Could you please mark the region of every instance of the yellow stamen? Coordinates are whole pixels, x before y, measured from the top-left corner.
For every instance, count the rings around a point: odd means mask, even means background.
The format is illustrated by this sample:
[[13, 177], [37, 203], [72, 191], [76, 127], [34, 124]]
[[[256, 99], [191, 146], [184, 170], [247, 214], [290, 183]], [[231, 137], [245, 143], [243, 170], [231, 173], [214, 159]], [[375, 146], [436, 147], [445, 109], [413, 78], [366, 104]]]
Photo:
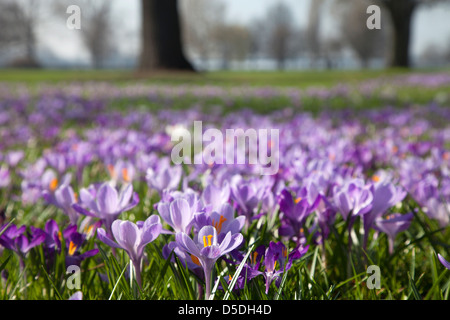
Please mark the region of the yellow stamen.
[[276, 269], [277, 261], [275, 261], [274, 265], [274, 269], [273, 267], [274, 271]]
[[299, 230], [302, 235], [304, 232], [304, 228], [300, 228], [300, 230]]
[[393, 146], [395, 147], [392, 147], [392, 153], [397, 153], [399, 149], [397, 146]]
[[74, 256], [73, 255], [75, 252], [77, 248], [77, 246], [71, 241], [69, 245], [69, 252], [68, 252], [70, 256]]
[[298, 197], [295, 201], [296, 205], [297, 204], [302, 201], [302, 197]]
[[232, 277], [233, 276], [229, 275], [229, 281], [233, 280], [232, 279]]
[[62, 234], [60, 230], [58, 233], [58, 237], [59, 241], [63, 242], [62, 241]]
[[129, 182], [131, 181], [130, 176], [129, 178], [128, 170], [127, 168], [123, 168], [122, 171], [122, 176], [124, 181], [128, 183]]
[[377, 182], [379, 182], [380, 181], [380, 177], [376, 175], [373, 175], [372, 177], [372, 181]]
[[286, 258], [287, 256], [287, 248], [283, 248], [282, 251], [283, 256]]
[[75, 191], [74, 194], [75, 202], [78, 202], [78, 195]]
[[199, 266], [201, 266], [199, 259], [195, 256], [191, 254], [191, 259], [193, 263]]
[[93, 229], [93, 225], [86, 225], [84, 229], [84, 234], [87, 234], [85, 235], [90, 236], [92, 233]]
[[58, 186], [58, 179], [54, 178], [55, 179], [52, 179], [49, 185], [49, 188], [52, 192], [56, 190]]
[[204, 247], [210, 246], [212, 245], [211, 240], [213, 237], [213, 235], [207, 235], [209, 236], [205, 236], [203, 237]]
[[443, 159], [445, 160], [449, 160], [450, 159], [450, 155], [449, 152], [445, 152], [443, 155]]

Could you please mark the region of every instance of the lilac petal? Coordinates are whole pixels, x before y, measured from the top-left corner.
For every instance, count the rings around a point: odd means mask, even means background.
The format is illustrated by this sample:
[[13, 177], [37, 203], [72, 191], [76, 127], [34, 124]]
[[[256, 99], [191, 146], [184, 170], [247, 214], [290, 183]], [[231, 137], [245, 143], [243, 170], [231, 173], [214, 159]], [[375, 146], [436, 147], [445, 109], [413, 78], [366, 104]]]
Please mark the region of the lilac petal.
[[225, 250], [222, 250], [222, 254], [224, 254], [228, 253], [232, 251], [241, 245], [244, 239], [242, 234], [238, 233], [231, 236], [231, 239]]
[[159, 213], [163, 220], [173, 227], [171, 218], [170, 213], [170, 205], [171, 204], [167, 203], [160, 202], [159, 204], [158, 202], [157, 209], [158, 213]]
[[127, 186], [120, 194], [119, 204], [120, 208], [124, 208], [128, 205], [133, 194], [133, 188], [132, 184], [128, 184]]
[[121, 208], [121, 211], [126, 212], [124, 211], [128, 211], [135, 207], [139, 202], [140, 201], [139, 196], [137, 192], [133, 192], [133, 193], [132, 197], [131, 202], [129, 202], [126, 206]]
[[138, 236], [140, 232], [137, 226], [133, 223], [129, 221], [123, 221], [117, 220], [113, 222], [113, 231], [114, 229], [114, 224], [118, 224], [119, 233], [119, 237], [115, 234], [116, 241], [125, 249], [127, 250], [130, 255], [134, 254], [137, 247]]
[[176, 234], [176, 241], [181, 248], [186, 251], [195, 256], [199, 257], [201, 256], [199, 248], [195, 245], [194, 241], [186, 234], [182, 232]]
[[108, 184], [106, 183], [101, 186], [97, 196], [97, 202], [99, 211], [103, 214], [113, 214], [117, 212], [119, 203], [118, 194], [115, 188], [112, 187]]
[[96, 218], [99, 218], [99, 216], [92, 212], [87, 210], [78, 204], [76, 203], [72, 205], [72, 208], [77, 212], [83, 215]]
[[73, 189], [69, 186], [64, 186], [57, 189], [54, 194], [55, 194], [55, 198], [57, 202], [59, 205], [64, 207], [69, 206], [76, 202], [74, 193]]
[[187, 232], [186, 229], [192, 220], [191, 210], [189, 204], [185, 199], [180, 198], [173, 201], [170, 205], [170, 213], [171, 219], [173, 223], [174, 229], [179, 232]]
[[439, 254], [438, 253], [438, 258], [440, 262], [441, 262], [444, 267], [450, 270], [450, 262], [449, 262], [445, 259]]
[[95, 256], [97, 253], [98, 255], [99, 249], [93, 249], [88, 251], [87, 251], [79, 256], [80, 259], [83, 260], [90, 257]]
[[153, 241], [158, 237], [162, 230], [162, 226], [158, 221], [157, 223], [153, 223], [145, 225], [144, 226], [140, 246], [144, 246], [149, 243]]
[[217, 245], [210, 245], [212, 246], [208, 246], [201, 249], [200, 252], [201, 257], [212, 260], [216, 260], [217, 259], [223, 254], [221, 251], [220, 247]]
[[108, 237], [105, 230], [102, 228], [98, 228], [97, 231], [97, 236], [100, 241], [111, 247], [115, 248], [119, 248], [123, 249], [123, 248]]

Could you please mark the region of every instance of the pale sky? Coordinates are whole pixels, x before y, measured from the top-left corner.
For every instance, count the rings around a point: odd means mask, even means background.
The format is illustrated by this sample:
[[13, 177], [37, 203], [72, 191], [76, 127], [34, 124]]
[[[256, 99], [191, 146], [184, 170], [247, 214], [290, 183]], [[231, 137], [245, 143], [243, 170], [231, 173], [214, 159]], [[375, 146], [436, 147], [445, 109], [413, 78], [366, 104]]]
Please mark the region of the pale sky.
[[[450, 40], [450, 4], [431, 7], [422, 6], [415, 14], [412, 42], [412, 55], [418, 55], [427, 46], [431, 44], [444, 48]], [[124, 38], [128, 41], [120, 47], [121, 52], [133, 54], [138, 51], [139, 46], [140, 12], [140, 0], [114, 0], [114, 14], [117, 22], [114, 37]], [[62, 22], [52, 22], [43, 27], [41, 39], [59, 58], [87, 60], [89, 56], [82, 46], [76, 30], [68, 30]], [[228, 21], [239, 22], [244, 24], [252, 19], [265, 16], [268, 7], [278, 2], [279, 0], [224, 0], [226, 7], [226, 16]], [[293, 14], [299, 26], [305, 26], [308, 21], [309, 6], [311, 0], [281, 0], [291, 6]], [[322, 34], [325, 35], [333, 31], [333, 17], [329, 10], [325, 10], [326, 18], [323, 19]]]

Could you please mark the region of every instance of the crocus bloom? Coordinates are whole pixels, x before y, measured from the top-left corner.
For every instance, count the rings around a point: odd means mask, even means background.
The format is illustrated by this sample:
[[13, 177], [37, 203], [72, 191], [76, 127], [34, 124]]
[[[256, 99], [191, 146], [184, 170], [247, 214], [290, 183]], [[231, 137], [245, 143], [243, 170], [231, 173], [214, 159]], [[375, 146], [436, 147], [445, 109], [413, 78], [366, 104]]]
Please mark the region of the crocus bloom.
[[59, 227], [54, 220], [49, 220], [46, 224], [44, 230], [39, 229], [32, 226], [31, 229], [34, 233], [42, 233], [46, 236], [43, 243], [44, 253], [50, 265], [53, 261], [55, 252], [61, 252], [62, 246], [62, 242], [64, 239], [65, 247], [65, 255], [66, 266], [75, 265], [79, 266], [82, 261], [97, 254], [98, 253], [98, 249], [89, 250], [82, 253], [81, 252], [86, 239], [86, 234], [77, 232], [77, 225], [70, 225], [62, 231], [60, 231]]
[[0, 188], [8, 187], [10, 185], [11, 181], [10, 172], [6, 166], [0, 166]]
[[233, 235], [240, 232], [244, 226], [246, 220], [245, 216], [241, 216], [235, 217], [235, 211], [233, 207], [229, 204], [225, 203], [216, 210], [218, 211], [214, 211], [209, 214], [206, 212], [199, 213], [194, 216], [194, 230], [197, 231], [208, 225], [215, 227], [218, 235], [218, 242], [221, 242], [229, 231]]
[[158, 204], [157, 209], [163, 220], [172, 227], [175, 232], [176, 233], [180, 232], [189, 233], [192, 226], [194, 215], [195, 212], [192, 211], [188, 201], [182, 198], [174, 199], [171, 203], [162, 202]]
[[304, 223], [307, 217], [314, 211], [318, 204], [321, 198], [319, 197], [316, 198], [313, 204], [309, 203], [307, 198], [297, 197], [299, 198], [295, 199], [294, 198], [289, 190], [285, 189], [284, 188], [278, 197], [278, 202], [280, 206], [280, 212], [282, 212], [281, 222], [281, 226], [279, 232], [281, 236], [294, 237], [294, 241], [300, 242], [300, 240], [304, 235]]
[[27, 253], [33, 248], [42, 244], [45, 239], [45, 235], [42, 231], [34, 232], [29, 236], [26, 234], [26, 226], [22, 226], [18, 229], [15, 225], [11, 225], [5, 230], [6, 226], [2, 226], [2, 228], [0, 228], [0, 232], [3, 232], [0, 238], [0, 244], [6, 248], [15, 252], [19, 255], [22, 269], [25, 265], [24, 262], [24, 258]]
[[366, 247], [370, 228], [372, 227], [376, 219], [380, 217], [388, 211], [392, 207], [403, 200], [406, 196], [406, 192], [400, 187], [396, 187], [394, 184], [385, 182], [380, 182], [374, 184], [371, 189], [373, 196], [372, 208], [369, 212], [363, 215], [364, 231], [364, 242], [363, 246]]
[[370, 211], [372, 207], [373, 195], [369, 188], [370, 187], [365, 186], [363, 181], [360, 179], [354, 179], [349, 181], [340, 187], [336, 187], [334, 190], [333, 200], [337, 210], [343, 217], [346, 221], [350, 213], [352, 217], [360, 216]]
[[204, 226], [199, 232], [195, 239], [193, 240], [186, 234], [182, 232], [176, 235], [176, 241], [181, 248], [190, 254], [192, 259], [197, 265], [201, 265], [203, 269], [205, 277], [205, 285], [206, 289], [205, 294], [206, 299], [209, 299], [211, 288], [211, 277], [212, 271], [217, 260], [222, 256], [236, 249], [243, 241], [243, 236], [239, 233], [233, 235], [229, 231], [220, 243], [217, 234], [216, 228], [212, 226]]
[[[301, 258], [308, 250], [309, 246], [304, 247], [300, 246], [291, 251], [289, 255], [286, 247], [282, 242], [276, 243], [271, 241], [265, 252], [264, 259], [264, 264], [265, 268], [264, 272], [261, 272], [266, 280], [266, 293], [267, 295], [271, 284], [273, 280], [276, 280], [278, 286], [281, 279], [280, 275], [284, 272], [290, 269], [294, 260]], [[277, 269], [277, 263], [279, 267]]]
[[388, 238], [389, 246], [389, 253], [392, 254], [394, 249], [394, 242], [395, 238], [398, 233], [408, 229], [414, 216], [412, 212], [404, 215], [396, 213], [389, 215], [385, 218], [379, 218], [375, 221], [376, 229], [387, 234]]
[[178, 189], [179, 184], [181, 180], [182, 172], [182, 167], [177, 165], [178, 166], [171, 167], [167, 164], [168, 165], [161, 165], [161, 168], [157, 168], [157, 170], [153, 170], [152, 168], [149, 168], [146, 173], [146, 179], [149, 187], [155, 189], [161, 194], [163, 190], [174, 190]]
[[450, 270], [450, 262], [449, 262], [445, 259], [439, 254], [438, 253], [438, 258], [440, 262], [441, 262], [444, 267]]
[[56, 190], [52, 196], [49, 192], [44, 192], [43, 196], [46, 201], [56, 206], [62, 210], [69, 218], [71, 224], [77, 224], [79, 216], [79, 213], [73, 208], [73, 204], [77, 204], [77, 196], [70, 185], [63, 185], [56, 189]]
[[129, 221], [115, 220], [112, 224], [112, 234], [116, 242], [113, 241], [107, 234], [103, 228], [99, 228], [97, 231], [98, 239], [112, 248], [119, 248], [125, 250], [130, 258], [136, 273], [136, 281], [140, 287], [142, 283], [141, 276], [141, 263], [144, 252], [144, 249], [147, 244], [155, 240], [159, 235], [161, 233], [162, 227], [159, 216], [155, 215], [152, 215], [144, 221], [139, 221], [135, 224]]
[[228, 203], [230, 196], [230, 192], [231, 192], [229, 184], [225, 181], [221, 187], [217, 187], [217, 186], [211, 183], [207, 185], [204, 189], [201, 197], [206, 208], [210, 212], [217, 210], [222, 204]]
[[119, 192], [113, 187], [107, 183], [103, 183], [97, 190], [94, 185], [87, 189], [80, 189], [80, 204], [74, 204], [73, 208], [80, 213], [88, 216], [100, 218], [104, 224], [109, 236], [112, 236], [111, 226], [114, 220], [116, 220], [121, 213], [129, 210], [136, 206], [139, 201], [138, 194], [134, 192], [132, 184], [128, 184]]

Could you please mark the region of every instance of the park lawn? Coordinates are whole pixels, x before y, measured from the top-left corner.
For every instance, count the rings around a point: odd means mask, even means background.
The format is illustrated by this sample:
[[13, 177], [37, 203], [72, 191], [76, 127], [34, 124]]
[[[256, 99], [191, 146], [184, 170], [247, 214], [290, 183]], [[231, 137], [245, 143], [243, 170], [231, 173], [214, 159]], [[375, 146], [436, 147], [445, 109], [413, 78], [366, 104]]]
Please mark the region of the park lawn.
[[[141, 73], [131, 70], [68, 70], [46, 69], [39, 70], [27, 69], [0, 69], [0, 82], [17, 82], [31, 84], [47, 82], [101, 81], [125, 83], [140, 81], [157, 84], [175, 84], [237, 86], [259, 86], [294, 87], [303, 88], [313, 86], [321, 86], [330, 87], [342, 83], [356, 83], [366, 80], [386, 76], [392, 76], [419, 71], [417, 70], [391, 69], [383, 70], [335, 70], [311, 71], [222, 71], [190, 73], [186, 72], [159, 72]], [[431, 72], [434, 70], [418, 70], [422, 72]]]

